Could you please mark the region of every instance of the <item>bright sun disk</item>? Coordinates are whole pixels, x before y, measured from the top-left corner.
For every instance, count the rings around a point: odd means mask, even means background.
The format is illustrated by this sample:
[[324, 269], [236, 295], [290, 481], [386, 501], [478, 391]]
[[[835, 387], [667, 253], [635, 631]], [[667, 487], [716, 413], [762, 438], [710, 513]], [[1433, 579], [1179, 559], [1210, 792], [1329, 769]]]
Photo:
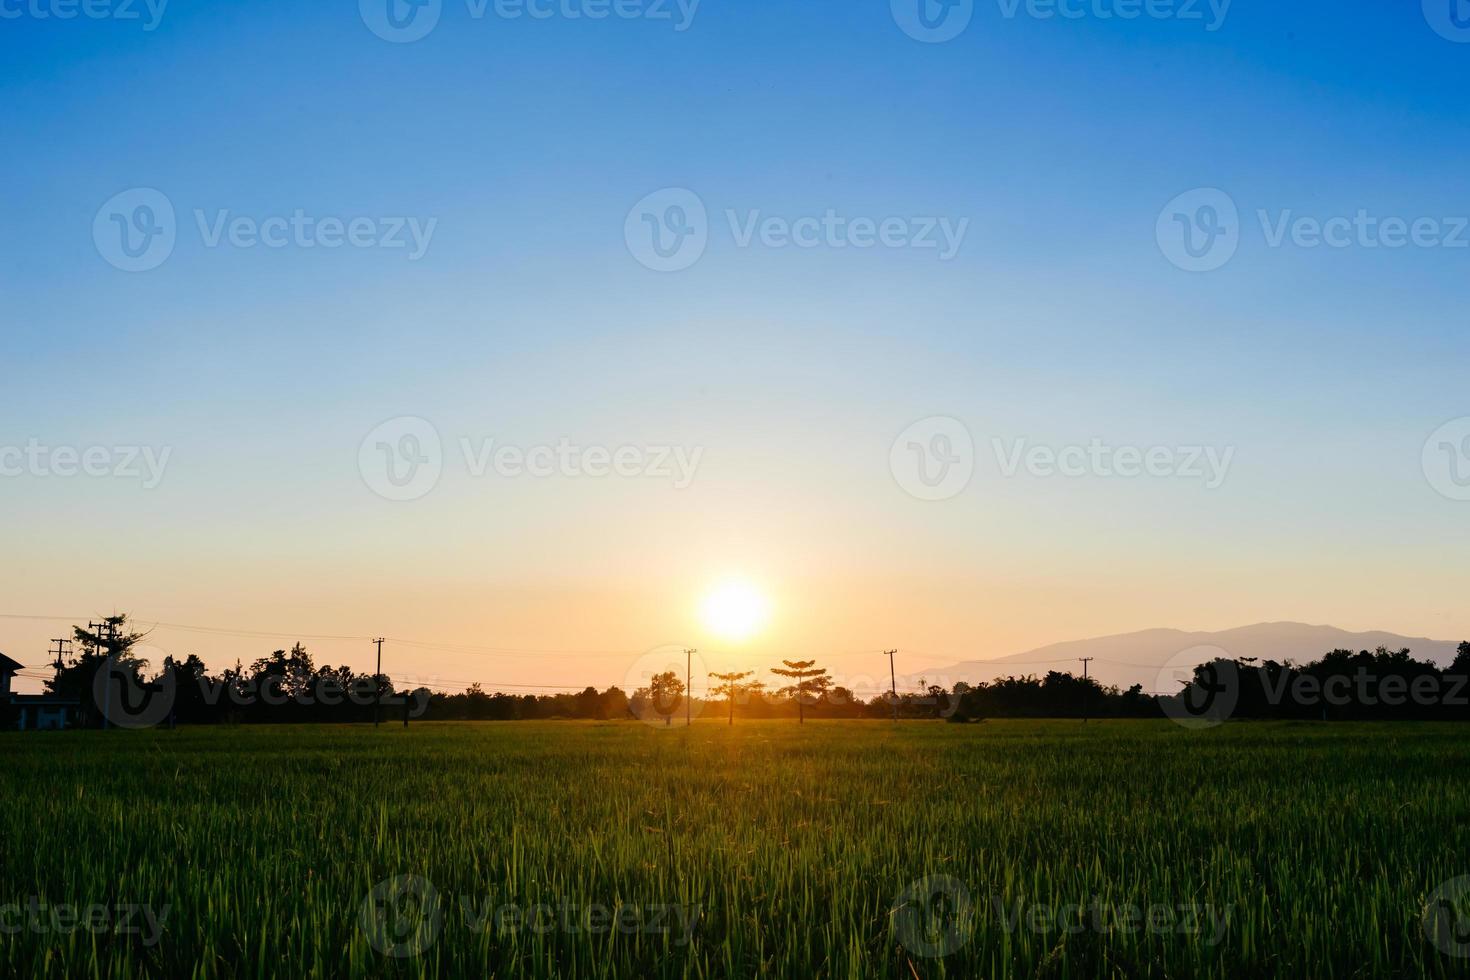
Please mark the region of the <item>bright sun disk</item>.
[[709, 631], [722, 639], [733, 642], [746, 640], [758, 633], [766, 624], [770, 616], [770, 603], [759, 590], [747, 583], [735, 581], [722, 584], [707, 594], [701, 605], [701, 618]]

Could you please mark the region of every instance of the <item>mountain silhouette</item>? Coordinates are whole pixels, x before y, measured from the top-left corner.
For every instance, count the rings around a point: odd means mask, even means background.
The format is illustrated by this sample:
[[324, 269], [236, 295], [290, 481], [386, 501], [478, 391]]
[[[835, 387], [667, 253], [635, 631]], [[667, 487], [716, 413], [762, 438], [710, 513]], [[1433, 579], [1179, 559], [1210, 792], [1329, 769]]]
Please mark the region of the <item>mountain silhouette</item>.
[[1453, 661], [1459, 641], [1409, 637], [1383, 631], [1351, 632], [1331, 626], [1275, 621], [1213, 632], [1157, 628], [1116, 635], [1062, 642], [992, 660], [974, 660], [913, 672], [910, 676], [949, 688], [958, 681], [981, 683], [1008, 676], [1045, 675], [1049, 670], [1082, 674], [1081, 657], [1094, 657], [1087, 672], [1103, 684], [1126, 688], [1139, 683], [1147, 693], [1174, 693], [1178, 688], [1176, 677], [1188, 676], [1188, 666], [1220, 656], [1306, 663], [1334, 649], [1373, 650], [1380, 646], [1395, 650], [1408, 647], [1417, 658], [1430, 660], [1442, 667]]

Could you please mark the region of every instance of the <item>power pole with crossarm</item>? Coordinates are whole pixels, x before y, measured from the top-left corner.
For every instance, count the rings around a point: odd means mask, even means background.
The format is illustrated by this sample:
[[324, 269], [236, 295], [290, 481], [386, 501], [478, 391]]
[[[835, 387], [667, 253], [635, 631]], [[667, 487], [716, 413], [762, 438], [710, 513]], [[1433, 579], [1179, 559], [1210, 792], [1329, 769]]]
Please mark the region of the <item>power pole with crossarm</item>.
[[380, 723], [381, 706], [382, 644], [386, 641], [382, 636], [373, 640], [377, 649], [377, 666], [374, 678], [375, 688], [374, 723], [376, 729]]
[[1084, 687], [1083, 691], [1084, 707], [1084, 716], [1083, 721], [1085, 725], [1088, 720], [1088, 694], [1090, 693], [1087, 686], [1088, 676], [1088, 665], [1095, 657], [1088, 657], [1078, 658], [1083, 663], [1084, 669]]
[[894, 657], [898, 651], [894, 649], [885, 651], [890, 660], [891, 688], [891, 696], [893, 708], [893, 719], [894, 723], [898, 723], [899, 713], [899, 701], [896, 689], [896, 670], [894, 664]]

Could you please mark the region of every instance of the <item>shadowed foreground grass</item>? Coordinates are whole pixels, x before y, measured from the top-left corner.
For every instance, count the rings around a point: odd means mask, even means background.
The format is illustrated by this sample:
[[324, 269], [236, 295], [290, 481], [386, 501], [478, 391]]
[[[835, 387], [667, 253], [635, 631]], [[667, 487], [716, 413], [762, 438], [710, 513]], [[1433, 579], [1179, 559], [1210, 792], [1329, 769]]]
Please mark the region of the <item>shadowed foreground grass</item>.
[[1470, 824], [1470, 732], [1451, 725], [1240, 724], [1189, 732], [1167, 722], [809, 723], [696, 724], [692, 729], [572, 722], [248, 729], [0, 734], [0, 976], [762, 976], [906, 977], [1463, 976], [1470, 935], [1440, 895], [1470, 868], [1463, 828]]

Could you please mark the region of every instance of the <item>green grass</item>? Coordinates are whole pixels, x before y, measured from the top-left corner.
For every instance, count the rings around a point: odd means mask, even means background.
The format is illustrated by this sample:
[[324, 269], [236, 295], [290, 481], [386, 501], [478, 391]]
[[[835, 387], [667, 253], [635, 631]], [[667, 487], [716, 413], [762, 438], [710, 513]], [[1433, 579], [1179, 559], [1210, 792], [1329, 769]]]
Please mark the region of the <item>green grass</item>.
[[[1469, 732], [1452, 725], [1233, 724], [1194, 733], [1165, 722], [807, 723], [709, 724], [665, 730], [634, 723], [421, 724], [414, 728], [320, 727], [0, 734], [0, 903], [168, 906], [162, 939], [52, 930], [0, 935], [0, 976], [242, 976], [928, 977], [1463, 976], [1470, 961], [1445, 954], [1426, 938], [1422, 910], [1437, 885], [1470, 872]], [[374, 950], [360, 913], [377, 883], [409, 874], [433, 883], [443, 928], [419, 955], [395, 958]], [[507, 928], [476, 928], [463, 911], [550, 904], [559, 920], [564, 901], [577, 908], [675, 906], [699, 913], [691, 940], [673, 917], [668, 932]], [[996, 898], [1007, 912], [1074, 905], [1187, 907], [1229, 917], [1218, 944], [1204, 931], [1064, 930], [999, 920]], [[946, 923], [891, 912], [911, 882], [947, 875], [970, 893], [972, 916], [950, 921], [950, 956], [918, 955]]]

